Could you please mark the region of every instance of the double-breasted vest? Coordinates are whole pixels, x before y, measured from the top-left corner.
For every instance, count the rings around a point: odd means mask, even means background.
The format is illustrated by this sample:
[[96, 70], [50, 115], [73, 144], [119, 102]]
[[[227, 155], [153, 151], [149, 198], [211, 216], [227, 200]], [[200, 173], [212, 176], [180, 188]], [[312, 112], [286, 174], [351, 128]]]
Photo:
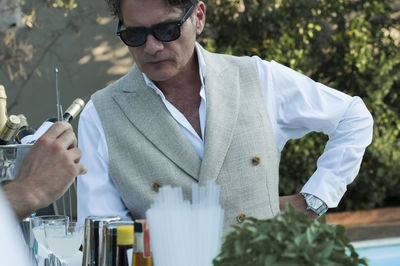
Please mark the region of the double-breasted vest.
[[279, 154], [261, 89], [256, 66], [250, 57], [237, 57], [211, 53], [201, 49], [206, 64], [205, 81], [207, 107], [204, 140], [204, 153], [202, 161], [155, 91], [146, 85], [142, 74], [136, 66], [126, 75], [106, 88], [95, 93], [92, 97], [93, 102], [102, 122], [107, 142], [109, 154], [109, 175], [119, 192], [122, 200], [134, 218], [143, 218], [157, 192], [157, 185], [181, 186], [186, 199], [191, 199], [191, 188], [194, 181], [203, 186], [208, 179], [215, 180], [221, 187], [220, 202], [225, 212], [224, 223], [225, 230], [229, 225], [240, 223], [244, 215], [260, 218], [270, 218], [279, 213], [278, 178]]

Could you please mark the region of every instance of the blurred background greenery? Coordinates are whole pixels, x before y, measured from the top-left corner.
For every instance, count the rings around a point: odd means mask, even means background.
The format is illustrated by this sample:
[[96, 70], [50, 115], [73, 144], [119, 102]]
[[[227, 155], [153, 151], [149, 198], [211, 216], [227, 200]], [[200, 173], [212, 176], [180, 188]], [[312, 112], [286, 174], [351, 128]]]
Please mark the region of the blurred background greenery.
[[[350, 187], [337, 210], [354, 210], [395, 205], [400, 206], [400, 97], [400, 24], [399, 1], [349, 0], [312, 0], [263, 0], [253, 1], [225, 0], [223, 1], [208, 1], [208, 27], [202, 41], [208, 48], [217, 52], [239, 55], [257, 55], [266, 60], [275, 60], [307, 75], [313, 79], [349, 94], [361, 96], [374, 117], [374, 140], [366, 152], [359, 175]], [[316, 161], [323, 149], [327, 137], [313, 132], [302, 139], [292, 141], [286, 145], [282, 153], [280, 172], [280, 192], [285, 195], [297, 192], [315, 170]]]
[[[237, 55], [257, 55], [266, 60], [274, 60], [303, 73], [315, 80], [354, 96], [361, 96], [374, 117], [374, 141], [366, 151], [359, 175], [349, 188], [337, 211], [368, 209], [385, 206], [400, 206], [400, 55], [400, 1], [396, 0], [324, 0], [207, 0], [207, 27], [199, 40], [208, 50]], [[49, 116], [50, 108], [55, 109], [53, 72], [55, 63], [61, 64], [67, 70], [62, 85], [66, 86], [68, 103], [78, 96], [89, 98], [90, 94], [127, 72], [132, 63], [126, 49], [114, 35], [115, 20], [110, 18], [104, 1], [54, 0], [21, 0], [22, 26], [0, 30], [0, 84], [5, 84], [11, 99], [11, 107], [14, 112], [25, 112], [27, 105], [35, 97], [44, 97], [43, 105], [48, 107], [45, 111], [31, 111], [34, 123], [39, 123]], [[301, 187], [315, 170], [317, 158], [322, 153], [327, 137], [318, 133], [312, 133], [301, 139], [290, 141], [283, 150], [280, 171], [280, 194], [285, 195], [299, 192]], [[38, 94], [39, 86], [48, 88]], [[35, 40], [34, 34], [46, 37]], [[43, 19], [51, 13], [51, 19]]]

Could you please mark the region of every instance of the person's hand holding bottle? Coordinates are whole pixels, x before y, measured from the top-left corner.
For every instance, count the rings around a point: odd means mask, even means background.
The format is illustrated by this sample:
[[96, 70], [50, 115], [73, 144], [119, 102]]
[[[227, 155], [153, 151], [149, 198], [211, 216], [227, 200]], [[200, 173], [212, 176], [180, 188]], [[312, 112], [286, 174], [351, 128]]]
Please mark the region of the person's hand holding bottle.
[[77, 146], [77, 140], [71, 125], [65, 122], [56, 122], [50, 129], [37, 140], [25, 157], [19, 173], [14, 181], [9, 182], [3, 186], [3, 191], [17, 217], [21, 219], [38, 209], [47, 206], [52, 202], [60, 198], [74, 181], [76, 176], [86, 173], [86, 167], [79, 163], [81, 156], [81, 151]]

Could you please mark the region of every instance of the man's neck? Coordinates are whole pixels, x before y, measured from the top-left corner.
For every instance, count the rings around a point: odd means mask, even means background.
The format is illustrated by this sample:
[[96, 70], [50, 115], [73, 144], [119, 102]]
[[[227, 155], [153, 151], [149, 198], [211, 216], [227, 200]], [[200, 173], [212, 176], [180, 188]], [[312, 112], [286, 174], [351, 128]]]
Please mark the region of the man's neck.
[[178, 75], [167, 81], [161, 82], [155, 82], [156, 86], [161, 90], [168, 101], [184, 115], [201, 139], [202, 137], [199, 114], [198, 110], [201, 102], [200, 92], [201, 86], [201, 81], [199, 71], [199, 65], [196, 53], [194, 54], [187, 64], [185, 71], [183, 71]]

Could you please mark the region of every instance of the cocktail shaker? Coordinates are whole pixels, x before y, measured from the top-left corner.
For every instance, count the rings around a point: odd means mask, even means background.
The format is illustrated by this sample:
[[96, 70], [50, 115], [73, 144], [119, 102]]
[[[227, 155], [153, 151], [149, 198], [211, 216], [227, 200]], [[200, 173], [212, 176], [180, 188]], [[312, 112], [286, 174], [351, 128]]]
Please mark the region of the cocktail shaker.
[[101, 266], [130, 266], [128, 259], [128, 252], [132, 253], [134, 238], [134, 221], [119, 221], [117, 222], [112, 222], [105, 225], [103, 229], [103, 245], [100, 263]]
[[101, 250], [102, 246], [103, 234], [103, 228], [105, 224], [115, 221], [119, 221], [121, 218], [118, 216], [88, 216], [85, 220], [84, 244], [83, 249], [83, 253], [82, 266], [100, 266], [100, 256], [102, 252]]

